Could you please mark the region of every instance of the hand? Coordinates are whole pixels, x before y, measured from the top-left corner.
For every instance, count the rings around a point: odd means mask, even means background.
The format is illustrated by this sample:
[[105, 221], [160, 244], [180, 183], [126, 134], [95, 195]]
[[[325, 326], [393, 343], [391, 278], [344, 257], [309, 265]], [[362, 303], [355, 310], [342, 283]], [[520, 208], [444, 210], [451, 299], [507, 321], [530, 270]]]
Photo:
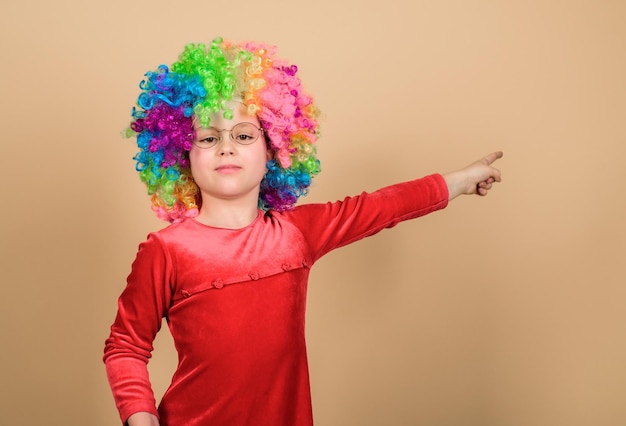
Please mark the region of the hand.
[[150, 413], [146, 412], [138, 412], [133, 414], [129, 417], [127, 422], [127, 426], [159, 426], [159, 422], [158, 418], [154, 415]]
[[504, 155], [500, 150], [492, 153], [462, 169], [446, 174], [443, 176], [448, 186], [449, 196], [449, 201], [463, 194], [477, 194], [481, 196], [487, 195], [488, 191], [492, 189], [493, 183], [501, 181], [501, 172], [492, 166], [495, 161]]

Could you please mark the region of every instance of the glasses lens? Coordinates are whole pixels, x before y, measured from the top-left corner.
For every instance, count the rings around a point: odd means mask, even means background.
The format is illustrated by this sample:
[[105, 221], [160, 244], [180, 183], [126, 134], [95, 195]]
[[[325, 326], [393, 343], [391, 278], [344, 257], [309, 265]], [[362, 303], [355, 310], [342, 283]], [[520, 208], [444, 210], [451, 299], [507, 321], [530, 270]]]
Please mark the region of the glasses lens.
[[209, 128], [207, 129], [198, 129], [194, 143], [197, 146], [201, 148], [208, 148], [212, 147], [216, 145], [220, 139], [220, 133], [214, 128]]
[[246, 123], [240, 123], [234, 126], [231, 131], [231, 138], [238, 143], [245, 145], [253, 143], [259, 136], [260, 132], [258, 128], [254, 124], [245, 122]]

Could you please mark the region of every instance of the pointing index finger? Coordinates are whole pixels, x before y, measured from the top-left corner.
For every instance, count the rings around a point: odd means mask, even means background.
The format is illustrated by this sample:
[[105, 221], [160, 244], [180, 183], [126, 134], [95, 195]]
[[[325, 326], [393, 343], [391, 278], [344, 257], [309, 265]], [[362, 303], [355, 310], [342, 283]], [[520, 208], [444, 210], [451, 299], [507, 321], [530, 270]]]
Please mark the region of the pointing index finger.
[[501, 151], [496, 151], [484, 157], [482, 161], [487, 165], [489, 165], [496, 161], [498, 159], [502, 158], [503, 156], [503, 152]]

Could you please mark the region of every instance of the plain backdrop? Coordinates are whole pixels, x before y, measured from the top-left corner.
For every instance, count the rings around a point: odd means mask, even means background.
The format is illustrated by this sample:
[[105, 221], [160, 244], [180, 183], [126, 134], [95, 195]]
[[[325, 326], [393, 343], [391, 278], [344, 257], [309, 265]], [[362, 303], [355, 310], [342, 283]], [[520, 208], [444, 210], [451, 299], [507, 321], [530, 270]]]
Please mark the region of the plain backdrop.
[[[446, 209], [328, 254], [314, 267], [310, 283], [307, 329], [314, 411], [317, 425], [613, 426], [626, 424], [626, 218], [626, 52], [626, 3], [620, 0], [557, 0], [331, 1], [132, 1], [5, 1], [0, 8], [0, 146], [1, 174], [0, 411], [0, 425], [119, 425], [100, 356], [137, 246], [149, 233], [166, 225], [153, 217], [145, 190], [134, 170], [134, 141], [122, 139], [143, 73], [174, 60], [187, 42], [208, 42], [218, 35], [237, 41], [253, 39], [277, 45], [281, 56], [298, 65], [301, 78], [324, 112], [319, 150], [323, 170], [303, 202], [331, 201], [400, 181], [459, 168], [498, 148], [506, 153], [498, 163], [505, 179], [486, 198], [462, 197]], [[158, 336], [150, 371], [158, 397], [164, 392], [177, 360], [167, 330]]]

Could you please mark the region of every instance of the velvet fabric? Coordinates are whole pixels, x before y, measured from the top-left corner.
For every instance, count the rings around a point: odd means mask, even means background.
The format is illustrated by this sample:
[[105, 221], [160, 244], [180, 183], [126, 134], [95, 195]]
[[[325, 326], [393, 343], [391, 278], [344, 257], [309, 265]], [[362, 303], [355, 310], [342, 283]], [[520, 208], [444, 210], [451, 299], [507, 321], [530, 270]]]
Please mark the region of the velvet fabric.
[[[104, 359], [110, 384], [123, 424], [134, 412], [145, 411], [159, 416], [161, 425], [254, 425], [289, 426], [313, 424], [304, 330], [307, 283], [310, 267], [322, 256], [330, 251], [395, 225], [401, 221], [417, 217], [445, 207], [448, 201], [447, 187], [441, 175], [432, 175], [421, 179], [396, 185], [333, 203], [304, 205], [287, 212], [261, 212], [251, 225], [237, 230], [212, 228], [191, 218], [151, 234], [140, 246], [125, 288], [119, 299], [117, 316], [105, 345]], [[162, 324], [162, 317], [166, 319], [179, 356], [179, 362], [171, 383], [157, 410], [147, 371], [153, 341]]]

